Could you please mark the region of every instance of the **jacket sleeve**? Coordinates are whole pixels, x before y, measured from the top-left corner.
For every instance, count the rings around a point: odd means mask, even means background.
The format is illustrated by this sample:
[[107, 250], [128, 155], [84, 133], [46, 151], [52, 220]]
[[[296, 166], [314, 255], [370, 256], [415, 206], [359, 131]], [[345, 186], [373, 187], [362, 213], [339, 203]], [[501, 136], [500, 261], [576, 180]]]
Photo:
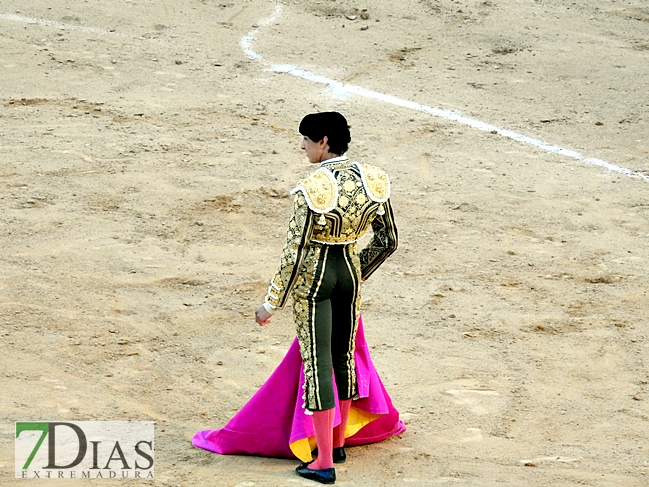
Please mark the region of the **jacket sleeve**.
[[383, 203], [385, 213], [382, 215], [377, 215], [372, 223], [373, 236], [368, 245], [360, 252], [361, 272], [362, 280], [366, 280], [397, 248], [398, 244], [398, 236], [391, 205], [389, 200]]
[[312, 235], [314, 223], [314, 214], [309, 208], [303, 193], [299, 190], [295, 195], [293, 206], [293, 213], [289, 222], [285, 244], [280, 259], [279, 270], [271, 280], [265, 300], [272, 309], [283, 308], [288, 298], [290, 291], [295, 283], [310, 240]]

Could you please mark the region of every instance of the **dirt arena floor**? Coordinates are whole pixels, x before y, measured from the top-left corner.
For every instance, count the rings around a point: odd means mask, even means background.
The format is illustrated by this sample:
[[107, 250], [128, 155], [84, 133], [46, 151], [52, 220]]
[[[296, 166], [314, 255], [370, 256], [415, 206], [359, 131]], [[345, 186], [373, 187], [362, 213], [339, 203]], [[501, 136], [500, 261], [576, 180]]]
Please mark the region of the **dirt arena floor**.
[[[408, 429], [401, 437], [348, 451], [349, 461], [337, 470], [340, 486], [643, 487], [649, 484], [648, 288], [649, 181], [584, 162], [593, 157], [633, 172], [649, 173], [649, 10], [645, 0], [522, 0], [285, 1], [280, 7], [268, 0], [125, 0], [85, 2], [2, 0], [0, 10], [0, 485], [30, 485], [45, 481], [14, 479], [14, 422], [28, 420], [156, 420], [156, 478], [137, 485], [219, 487], [315, 485], [294, 475], [295, 461], [213, 454], [190, 446], [195, 431], [223, 426], [275, 369], [294, 337], [290, 311], [278, 312], [271, 325], [261, 329], [252, 318], [277, 264], [290, 208], [289, 190], [312, 169], [300, 149], [297, 125], [306, 112], [328, 110], [343, 111], [352, 126], [351, 158], [380, 165], [390, 173], [401, 248], [364, 286], [363, 316], [374, 361]], [[269, 70], [274, 64], [289, 64], [329, 78], [432, 107], [442, 108], [576, 152], [580, 160], [425, 113], [361, 96], [343, 96], [322, 84]], [[96, 480], [93, 485], [118, 485], [118, 481]]]

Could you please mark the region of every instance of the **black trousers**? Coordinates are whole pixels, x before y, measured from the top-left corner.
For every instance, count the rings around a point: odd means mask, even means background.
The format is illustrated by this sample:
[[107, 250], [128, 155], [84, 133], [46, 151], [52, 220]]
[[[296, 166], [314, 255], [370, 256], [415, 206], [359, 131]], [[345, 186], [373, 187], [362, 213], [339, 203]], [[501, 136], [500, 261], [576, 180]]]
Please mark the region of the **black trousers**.
[[355, 244], [336, 245], [312, 244], [305, 259], [305, 263], [293, 292], [294, 316], [305, 373], [305, 409], [312, 411], [329, 409], [335, 407], [335, 396], [332, 383], [332, 370], [334, 375], [339, 399], [344, 400], [354, 397], [357, 393], [354, 353], [360, 303], [360, 262]]

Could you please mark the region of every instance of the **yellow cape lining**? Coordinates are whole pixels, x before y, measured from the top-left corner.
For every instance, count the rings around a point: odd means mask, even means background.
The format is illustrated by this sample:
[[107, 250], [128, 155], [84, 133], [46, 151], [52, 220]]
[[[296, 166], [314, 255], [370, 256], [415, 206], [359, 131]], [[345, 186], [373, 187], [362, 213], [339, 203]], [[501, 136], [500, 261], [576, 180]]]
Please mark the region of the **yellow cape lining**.
[[[351, 406], [347, 423], [344, 434], [345, 438], [351, 437], [365, 426], [381, 416], [381, 414], [374, 414], [352, 407]], [[301, 439], [294, 442], [289, 445], [292, 452], [297, 458], [304, 462], [308, 462], [313, 460], [311, 453], [316, 446], [315, 436]]]

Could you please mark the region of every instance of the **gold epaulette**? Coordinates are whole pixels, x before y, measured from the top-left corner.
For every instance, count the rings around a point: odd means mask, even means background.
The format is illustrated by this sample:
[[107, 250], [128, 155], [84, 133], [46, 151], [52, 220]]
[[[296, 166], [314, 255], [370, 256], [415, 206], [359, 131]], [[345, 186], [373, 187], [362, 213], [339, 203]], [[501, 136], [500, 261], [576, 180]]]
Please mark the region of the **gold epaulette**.
[[320, 168], [312, 174], [298, 183], [298, 184], [290, 193], [294, 194], [298, 191], [302, 191], [308, 205], [311, 210], [317, 213], [325, 213], [331, 211], [336, 207], [338, 196], [338, 191], [336, 179], [328, 169]]
[[386, 172], [377, 167], [366, 164], [354, 163], [359, 168], [364, 186], [371, 200], [382, 203], [388, 200], [390, 196], [390, 183], [389, 178]]

